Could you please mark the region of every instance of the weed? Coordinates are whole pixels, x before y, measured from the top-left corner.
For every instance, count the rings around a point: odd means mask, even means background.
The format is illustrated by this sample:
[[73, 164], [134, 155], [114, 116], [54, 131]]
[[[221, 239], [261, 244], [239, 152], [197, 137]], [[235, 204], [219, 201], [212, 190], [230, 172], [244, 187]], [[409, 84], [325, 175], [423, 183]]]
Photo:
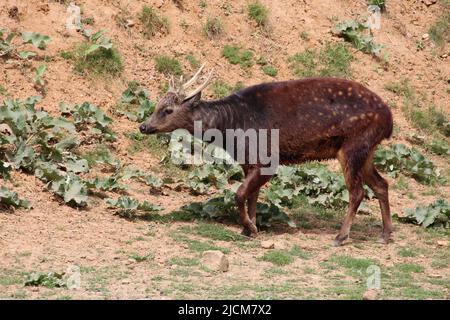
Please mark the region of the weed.
[[350, 64], [353, 59], [353, 57], [346, 45], [339, 43], [334, 44], [329, 43], [319, 51], [312, 49], [307, 49], [289, 58], [290, 66], [294, 73], [299, 77], [311, 77], [315, 76], [328, 77], [342, 77], [346, 78], [351, 75]]
[[222, 98], [242, 89], [243, 85], [241, 82], [237, 82], [234, 86], [231, 86], [226, 83], [222, 80], [217, 80], [211, 85], [211, 89], [213, 92], [215, 97], [218, 98]]
[[74, 61], [75, 71], [81, 73], [85, 73], [87, 72], [93, 75], [100, 76], [117, 76], [123, 71], [123, 65], [121, 56], [117, 49], [113, 47], [113, 45], [110, 40], [103, 35], [103, 31], [100, 31], [93, 34], [85, 33], [86, 41], [80, 44], [71, 52], [61, 52], [61, 57]]
[[245, 69], [251, 67], [253, 64], [253, 54], [251, 51], [247, 50], [242, 50], [240, 47], [232, 45], [226, 45], [223, 50], [222, 53], [225, 58], [232, 64], [237, 64], [241, 66], [241, 67]]
[[435, 23], [429, 30], [430, 39], [438, 46], [442, 48], [443, 48], [446, 43], [450, 42], [450, 12], [446, 12], [440, 19], [435, 22]]
[[139, 16], [139, 19], [143, 26], [144, 32], [145, 37], [150, 38], [156, 35], [157, 31], [165, 35], [169, 33], [169, 22], [167, 18], [158, 14], [152, 7], [144, 6]]
[[366, 25], [360, 23], [353, 20], [349, 20], [338, 24], [334, 29], [334, 33], [342, 37], [346, 40], [350, 42], [355, 48], [363, 52], [375, 55], [379, 55], [383, 46], [375, 43], [372, 34], [363, 33], [368, 29]]
[[294, 262], [294, 258], [293, 257], [289, 252], [282, 250], [273, 250], [266, 252], [260, 259], [260, 260], [273, 263], [275, 265], [280, 266], [284, 266], [290, 264]]
[[257, 0], [249, 5], [248, 8], [248, 14], [250, 18], [254, 20], [259, 27], [267, 27], [268, 23], [268, 14], [269, 12], [267, 8], [261, 2]]
[[197, 259], [189, 258], [177, 257], [173, 257], [169, 259], [169, 263], [172, 265], [175, 265], [188, 267], [195, 266], [199, 265], [199, 260]]
[[428, 133], [432, 133], [439, 132], [446, 136], [450, 136], [450, 122], [445, 114], [435, 106], [431, 105], [426, 108], [421, 107], [425, 97], [423, 97], [418, 95], [415, 89], [412, 87], [407, 79], [400, 80], [402, 81], [387, 84], [385, 88], [390, 91], [402, 96], [404, 99], [402, 110], [409, 121], [417, 128]]
[[210, 39], [213, 39], [218, 37], [222, 35], [224, 30], [222, 22], [219, 17], [208, 17], [207, 21], [203, 27], [203, 32], [206, 37]]
[[186, 59], [190, 64], [193, 69], [198, 69], [200, 66], [200, 61], [196, 59], [194, 55], [192, 54], [188, 54], [187, 56], [186, 54]]
[[270, 76], [272, 77], [276, 77], [278, 74], [278, 70], [274, 67], [270, 65], [263, 65], [261, 69], [265, 74]]
[[175, 75], [179, 76], [183, 74], [182, 68], [180, 63], [177, 59], [173, 58], [164, 55], [160, 55], [155, 57], [155, 67], [157, 71], [165, 75]]

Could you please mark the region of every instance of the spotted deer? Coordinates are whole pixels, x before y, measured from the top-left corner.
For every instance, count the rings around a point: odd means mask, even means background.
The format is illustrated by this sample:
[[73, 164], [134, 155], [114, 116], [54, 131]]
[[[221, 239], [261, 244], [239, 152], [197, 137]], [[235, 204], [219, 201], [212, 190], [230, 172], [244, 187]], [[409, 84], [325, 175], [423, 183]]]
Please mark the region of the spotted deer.
[[[159, 102], [150, 118], [140, 126], [140, 132], [147, 134], [166, 133], [181, 128], [193, 133], [194, 129], [194, 121], [202, 121], [204, 130], [214, 128], [223, 132], [227, 129], [279, 129], [279, 164], [290, 164], [337, 158], [341, 166], [349, 194], [349, 203], [346, 215], [340, 230], [334, 241], [334, 245], [341, 245], [349, 236], [351, 226], [364, 195], [363, 184], [367, 184], [374, 192], [380, 204], [383, 226], [380, 242], [387, 243], [391, 240], [392, 226], [388, 194], [388, 183], [379, 174], [373, 164], [373, 154], [378, 144], [392, 135], [393, 121], [391, 111], [378, 95], [357, 82], [334, 78], [311, 78], [258, 84], [233, 93], [222, 99], [207, 101], [201, 99], [201, 93], [211, 81], [212, 73], [208, 75], [202, 85], [189, 93], [185, 91], [197, 81], [203, 67], [187, 82], [171, 80], [169, 90]], [[271, 179], [272, 175], [262, 175], [263, 164], [241, 163], [245, 177], [235, 196], [244, 235], [251, 236], [257, 234], [256, 221], [256, 205], [260, 188]]]

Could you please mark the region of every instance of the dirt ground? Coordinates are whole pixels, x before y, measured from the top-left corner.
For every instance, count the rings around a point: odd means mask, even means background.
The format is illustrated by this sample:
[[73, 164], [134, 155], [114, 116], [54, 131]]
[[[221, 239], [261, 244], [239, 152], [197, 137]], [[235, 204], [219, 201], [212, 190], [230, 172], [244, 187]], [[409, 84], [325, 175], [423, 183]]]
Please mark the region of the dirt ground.
[[[373, 214], [358, 215], [349, 240], [343, 247], [332, 247], [332, 241], [342, 220], [342, 215], [320, 218], [309, 212], [298, 214], [297, 207], [289, 211], [298, 223], [298, 228], [279, 226], [262, 231], [255, 239], [248, 240], [237, 236], [240, 232], [239, 225], [205, 221], [165, 222], [143, 218], [130, 221], [114, 214], [101, 199], [93, 197], [87, 209], [75, 209], [63, 204], [45, 189], [43, 183], [32, 175], [14, 171], [11, 180], [0, 182], [31, 201], [34, 209], [0, 212], [0, 299], [175, 299], [180, 298], [223, 299], [361, 299], [367, 290], [368, 266], [380, 267], [381, 283], [378, 299], [450, 299], [450, 239], [448, 234], [394, 221], [394, 243], [383, 245], [376, 242], [381, 226], [381, 218], [375, 201], [369, 201]], [[149, 90], [152, 99], [158, 99], [167, 78], [155, 70], [154, 57], [160, 53], [178, 57], [188, 74], [194, 71], [184, 57], [191, 53], [214, 69], [216, 77], [232, 85], [241, 80], [246, 86], [275, 79], [263, 73], [257, 64], [246, 71], [222, 58], [222, 48], [227, 44], [241, 44], [257, 53], [262, 53], [278, 71], [277, 80], [295, 79], [287, 58], [306, 48], [318, 48], [328, 41], [341, 41], [330, 32], [337, 21], [367, 16], [367, 3], [362, 0], [299, 0], [261, 1], [269, 8], [270, 34], [261, 33], [247, 15], [248, 1], [211, 0], [204, 7], [199, 0], [183, 1], [183, 11], [169, 0], [145, 1], [101, 0], [74, 1], [83, 8], [83, 17], [94, 18], [93, 30], [105, 29], [123, 58], [124, 70], [120, 77], [112, 79], [93, 78], [74, 73], [72, 64], [58, 55], [83, 40], [82, 35], [65, 31], [66, 6], [58, 1], [28, 0], [3, 0], [0, 5], [0, 28], [21, 31], [34, 31], [49, 35], [52, 40], [45, 52], [48, 57], [46, 76], [48, 92], [38, 106], [56, 116], [60, 102], [77, 103], [90, 101], [109, 114], [131, 80], [137, 80]], [[388, 64], [355, 50], [352, 65], [353, 79], [364, 84], [387, 101], [400, 106], [404, 98], [386, 89], [386, 84], [407, 78], [417, 91], [425, 94], [427, 103], [440, 106], [448, 116], [450, 110], [448, 80], [450, 76], [449, 58], [423, 36], [449, 3], [442, 0], [428, 6], [422, 1], [390, 0], [382, 19], [382, 27], [373, 34], [377, 42], [385, 45], [389, 55]], [[146, 149], [133, 153], [128, 152], [131, 142], [124, 134], [137, 131], [138, 124], [123, 117], [112, 116], [118, 139], [114, 144], [115, 155], [125, 164], [131, 164], [157, 176], [181, 173], [166, 171], [160, 162], [163, 152]], [[405, 209], [440, 198], [450, 200], [449, 186], [424, 186], [407, 177], [408, 189], [395, 188], [396, 180], [387, 178], [390, 183], [392, 212], [402, 216]], [[166, 188], [163, 195], [154, 195], [134, 181], [127, 192], [129, 196], [164, 206], [163, 215], [191, 202], [204, 200], [214, 195], [194, 196], [184, 189]], [[30, 79], [29, 67], [0, 60], [0, 83], [12, 97], [23, 98], [38, 94]], [[79, 266], [81, 271], [81, 287], [77, 289], [34, 287], [23, 286], [29, 272], [42, 271], [64, 272], [69, 266]], [[171, 30], [168, 35], [158, 34], [149, 40], [144, 37], [137, 16], [144, 5], [150, 5], [169, 18]], [[229, 272], [214, 272], [203, 267], [200, 262], [202, 251], [211, 248], [224, 251], [230, 263]], [[396, 130], [391, 141], [410, 145], [407, 137], [416, 132], [399, 108], [392, 108]], [[202, 26], [210, 16], [221, 17], [225, 35], [210, 41], [203, 35]], [[269, 252], [293, 257], [292, 261], [284, 266], [261, 258]], [[448, 158], [426, 154], [442, 171], [449, 170]], [[137, 23], [128, 29], [117, 25], [114, 18], [118, 15], [129, 17]], [[273, 241], [276, 249], [263, 249], [262, 241]], [[11, 18], [8, 11], [17, 5], [19, 18]], [[424, 41], [425, 49], [417, 50], [417, 41]], [[212, 230], [223, 238], [204, 231]], [[32, 68], [41, 62], [32, 60]]]

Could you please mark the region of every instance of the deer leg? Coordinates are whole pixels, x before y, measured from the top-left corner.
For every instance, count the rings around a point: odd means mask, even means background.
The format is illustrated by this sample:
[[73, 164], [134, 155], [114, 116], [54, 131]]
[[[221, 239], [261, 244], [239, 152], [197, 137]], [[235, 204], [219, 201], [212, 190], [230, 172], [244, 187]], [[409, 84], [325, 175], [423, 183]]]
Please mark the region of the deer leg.
[[388, 184], [386, 180], [382, 178], [375, 168], [373, 164], [371, 156], [367, 161], [364, 167], [363, 177], [364, 181], [374, 192], [379, 201], [381, 212], [383, 224], [383, 228], [382, 233], [380, 237], [379, 242], [386, 244], [392, 240], [391, 236], [392, 234], [392, 225], [389, 202], [388, 189]]
[[349, 236], [350, 229], [358, 208], [364, 196], [364, 193], [362, 179], [362, 165], [360, 165], [360, 160], [364, 154], [350, 153], [351, 152], [345, 153], [339, 150], [338, 155], [338, 159], [342, 167], [347, 188], [349, 192], [349, 204], [346, 216], [339, 232], [334, 241], [334, 245], [337, 246], [341, 245]]
[[[243, 183], [238, 189], [236, 193], [236, 202], [238, 207], [240, 219], [241, 222], [244, 227], [242, 233], [243, 235], [250, 236], [257, 233], [256, 220], [256, 203], [260, 187], [268, 181], [272, 177], [269, 175], [261, 175], [260, 168], [252, 168], [247, 170], [246, 171], [246, 177]], [[248, 200], [248, 213], [245, 209], [245, 204]]]
[[260, 189], [258, 187], [257, 191], [254, 192], [249, 196], [248, 201], [248, 214], [250, 219], [255, 226], [256, 224], [256, 211], [257, 201]]

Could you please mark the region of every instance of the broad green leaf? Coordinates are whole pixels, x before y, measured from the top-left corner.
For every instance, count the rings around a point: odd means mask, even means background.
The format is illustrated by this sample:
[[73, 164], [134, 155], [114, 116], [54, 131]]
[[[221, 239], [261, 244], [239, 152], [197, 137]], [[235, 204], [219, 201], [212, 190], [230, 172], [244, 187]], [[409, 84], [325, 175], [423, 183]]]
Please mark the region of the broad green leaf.
[[40, 49], [45, 49], [46, 45], [51, 41], [50, 37], [36, 32], [22, 32], [22, 38], [24, 43], [30, 43], [34, 45], [36, 47]]

